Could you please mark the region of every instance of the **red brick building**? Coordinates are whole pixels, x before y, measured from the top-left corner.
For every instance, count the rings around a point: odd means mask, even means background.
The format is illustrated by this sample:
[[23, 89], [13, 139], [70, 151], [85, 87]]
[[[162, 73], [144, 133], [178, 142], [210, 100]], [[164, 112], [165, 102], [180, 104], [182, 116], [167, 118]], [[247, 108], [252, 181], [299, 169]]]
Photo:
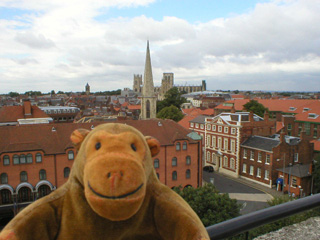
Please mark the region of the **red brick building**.
[[252, 113], [244, 112], [240, 112], [238, 113], [222, 113], [215, 117], [211, 118], [206, 118], [205, 127], [205, 152], [206, 164], [214, 166], [215, 170], [235, 177], [239, 177], [240, 161], [240, 144], [246, 139], [253, 135], [269, 136], [274, 133], [275, 129], [274, 127], [275, 123], [274, 121], [269, 121], [267, 114], [264, 119]]
[[[0, 143], [0, 212], [16, 213], [19, 209], [34, 200], [48, 194], [60, 186], [67, 181], [76, 153], [69, 139], [72, 132], [76, 129], [80, 128], [91, 129], [100, 123], [64, 123], [54, 124], [47, 124], [12, 126], [4, 126], [0, 127], [0, 136], [2, 136]], [[161, 145], [160, 153], [154, 159], [154, 165], [160, 181], [170, 187], [182, 185], [182, 187], [189, 186], [197, 187], [202, 185], [202, 179], [201, 172], [202, 166], [201, 161], [201, 140], [197, 139], [190, 130], [188, 130], [171, 120], [144, 120], [140, 121], [128, 120], [118, 121], [118, 122], [130, 125], [138, 129], [146, 136], [152, 136], [158, 139]]]

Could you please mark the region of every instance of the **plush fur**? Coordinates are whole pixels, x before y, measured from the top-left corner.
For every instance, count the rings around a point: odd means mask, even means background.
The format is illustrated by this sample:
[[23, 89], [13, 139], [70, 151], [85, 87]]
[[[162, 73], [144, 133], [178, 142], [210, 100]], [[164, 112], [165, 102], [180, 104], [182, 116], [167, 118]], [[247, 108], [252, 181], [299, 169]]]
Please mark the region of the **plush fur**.
[[0, 240], [43, 240], [50, 239], [69, 240], [73, 239], [122, 240], [158, 240], [162, 239], [171, 240], [204, 240], [209, 238], [205, 228], [198, 217], [185, 201], [173, 191], [159, 182], [154, 170], [152, 159], [160, 150], [160, 143], [153, 138], [144, 136], [134, 128], [123, 124], [103, 124], [90, 131], [82, 129], [74, 131], [71, 137], [72, 142], [77, 146], [79, 150], [67, 183], [49, 195], [31, 204], [17, 215], [5, 228], [0, 235]]

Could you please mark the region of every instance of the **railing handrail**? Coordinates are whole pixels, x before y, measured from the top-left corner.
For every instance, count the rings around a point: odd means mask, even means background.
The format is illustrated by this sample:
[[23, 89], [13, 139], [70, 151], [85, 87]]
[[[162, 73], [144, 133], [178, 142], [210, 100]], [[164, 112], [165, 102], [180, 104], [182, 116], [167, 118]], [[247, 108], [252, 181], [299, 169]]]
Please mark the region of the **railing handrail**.
[[244, 215], [210, 226], [206, 228], [211, 239], [222, 239], [236, 235], [247, 231], [268, 223], [290, 216], [320, 206], [320, 194], [314, 195], [292, 201], [281, 204], [260, 210]]

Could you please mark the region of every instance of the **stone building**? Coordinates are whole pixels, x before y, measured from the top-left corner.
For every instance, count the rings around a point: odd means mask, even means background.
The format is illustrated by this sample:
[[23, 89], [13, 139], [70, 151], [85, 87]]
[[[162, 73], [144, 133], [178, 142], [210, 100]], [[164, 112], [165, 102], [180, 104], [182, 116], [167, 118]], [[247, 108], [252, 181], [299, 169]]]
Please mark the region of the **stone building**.
[[145, 65], [144, 76], [144, 83], [142, 91], [141, 102], [141, 113], [140, 118], [143, 119], [149, 119], [156, 118], [156, 103], [157, 99], [154, 92], [154, 88], [152, 70], [150, 53], [149, 46], [149, 40], [147, 43], [147, 48]]
[[87, 83], [85, 87], [85, 89], [86, 95], [90, 95], [90, 87], [88, 83]]

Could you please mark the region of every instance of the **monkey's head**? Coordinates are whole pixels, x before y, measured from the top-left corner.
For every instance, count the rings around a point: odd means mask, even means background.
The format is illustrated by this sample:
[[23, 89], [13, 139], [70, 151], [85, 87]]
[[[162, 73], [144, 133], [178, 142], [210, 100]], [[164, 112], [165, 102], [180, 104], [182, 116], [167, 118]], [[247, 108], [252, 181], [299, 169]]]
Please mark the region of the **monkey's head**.
[[87, 200], [92, 209], [100, 216], [113, 221], [119, 221], [128, 219], [138, 212], [144, 200], [146, 193], [146, 188], [149, 181], [155, 181], [156, 179], [152, 161], [152, 157], [156, 155], [160, 150], [160, 145], [158, 141], [151, 137], [145, 137], [136, 129], [127, 125], [114, 123], [100, 125], [91, 131], [80, 129], [74, 131], [71, 136], [71, 140], [79, 150], [72, 169], [71, 176], [74, 175], [82, 184], [84, 188], [84, 193]]

